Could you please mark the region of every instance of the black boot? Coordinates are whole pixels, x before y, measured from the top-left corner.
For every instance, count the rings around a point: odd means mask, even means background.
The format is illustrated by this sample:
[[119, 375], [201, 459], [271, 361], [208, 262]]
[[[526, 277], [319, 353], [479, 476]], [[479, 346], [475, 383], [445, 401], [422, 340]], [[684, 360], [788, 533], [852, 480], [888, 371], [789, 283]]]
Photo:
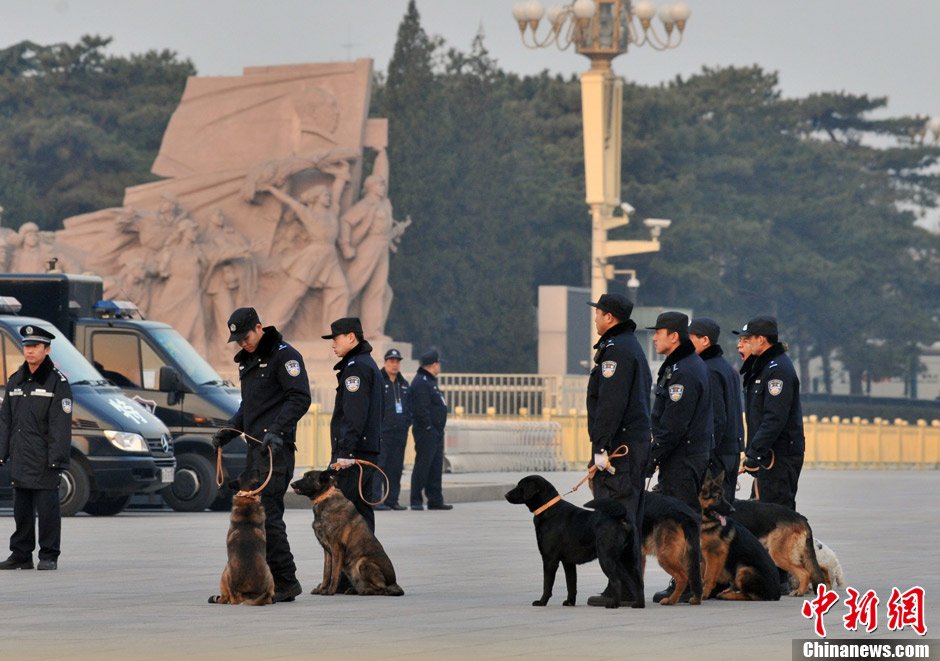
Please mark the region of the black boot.
[[0, 570], [27, 569], [33, 569], [34, 566], [31, 557], [24, 560], [18, 559], [11, 554], [8, 558], [0, 563]]
[[[609, 583], [607, 587], [600, 595], [593, 595], [587, 599], [587, 605], [597, 607], [603, 607], [607, 608], [612, 607], [613, 603], [611, 587]], [[621, 606], [628, 606], [634, 601], [635, 597], [625, 584], [621, 594]]]
[[676, 587], [675, 579], [670, 579], [668, 586], [664, 589], [655, 593], [653, 596], [652, 601], [655, 603], [660, 603], [664, 599], [668, 598], [675, 591]]
[[275, 587], [274, 602], [292, 602], [302, 591], [301, 585], [297, 580], [294, 574], [279, 576], [275, 580]]

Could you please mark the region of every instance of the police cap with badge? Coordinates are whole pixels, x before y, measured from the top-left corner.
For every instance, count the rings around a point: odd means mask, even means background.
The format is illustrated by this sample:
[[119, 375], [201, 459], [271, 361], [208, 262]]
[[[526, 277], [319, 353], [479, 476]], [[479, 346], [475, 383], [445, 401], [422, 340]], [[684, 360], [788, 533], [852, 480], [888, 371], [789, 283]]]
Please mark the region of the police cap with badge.
[[778, 336], [777, 320], [773, 316], [761, 315], [753, 318], [746, 323], [741, 331], [731, 331], [736, 335], [743, 337], [757, 336], [772, 337]]
[[437, 363], [441, 362], [441, 360], [438, 351], [434, 350], [431, 350], [423, 354], [422, 354], [419, 360], [420, 366], [425, 367]]
[[633, 308], [633, 303], [623, 294], [602, 294], [596, 303], [588, 301], [587, 304], [593, 307], [600, 309], [602, 312], [611, 314], [617, 319], [622, 322], [629, 320], [631, 316]]
[[647, 327], [646, 330], [657, 330], [664, 328], [671, 332], [676, 332], [685, 337], [690, 332], [688, 315], [675, 311], [667, 311], [658, 315], [655, 325], [652, 327]]
[[402, 356], [399, 350], [395, 348], [391, 348], [384, 354], [384, 360], [402, 360]]
[[45, 329], [37, 326], [27, 325], [20, 328], [19, 332], [22, 337], [22, 342], [24, 346], [31, 346], [39, 344], [43, 344], [50, 345], [55, 336]]
[[260, 319], [255, 309], [251, 307], [245, 307], [237, 309], [233, 312], [228, 321], [228, 329], [230, 332], [229, 343], [237, 341], [241, 339], [260, 324]]
[[334, 339], [336, 336], [350, 333], [354, 333], [359, 340], [363, 339], [363, 331], [359, 317], [348, 317], [346, 318], [341, 318], [331, 323], [331, 333], [327, 335], [323, 335], [321, 339]]

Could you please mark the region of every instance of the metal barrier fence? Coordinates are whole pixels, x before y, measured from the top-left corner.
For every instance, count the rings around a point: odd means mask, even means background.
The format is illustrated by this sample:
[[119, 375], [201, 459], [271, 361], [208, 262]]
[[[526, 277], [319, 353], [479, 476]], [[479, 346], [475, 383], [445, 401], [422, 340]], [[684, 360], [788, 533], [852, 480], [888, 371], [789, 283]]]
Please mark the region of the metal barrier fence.
[[520, 420], [456, 419], [448, 422], [445, 431], [445, 469], [449, 472], [524, 471], [547, 471], [564, 470], [568, 465], [561, 451], [561, 423], [554, 421]]

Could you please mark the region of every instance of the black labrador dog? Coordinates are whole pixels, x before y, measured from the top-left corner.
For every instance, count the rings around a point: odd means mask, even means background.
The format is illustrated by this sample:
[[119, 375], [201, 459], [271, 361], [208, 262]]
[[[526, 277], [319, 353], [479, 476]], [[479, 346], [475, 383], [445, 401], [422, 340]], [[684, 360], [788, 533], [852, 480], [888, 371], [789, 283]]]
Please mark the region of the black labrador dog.
[[535, 515], [534, 522], [538, 547], [543, 561], [543, 594], [532, 606], [545, 606], [551, 597], [556, 573], [560, 562], [564, 568], [568, 595], [562, 605], [575, 606], [577, 590], [577, 565], [597, 559], [609, 582], [610, 593], [618, 596], [606, 607], [615, 608], [620, 606], [619, 594], [632, 594], [632, 608], [645, 607], [643, 579], [640, 570], [641, 556], [637, 533], [633, 521], [621, 503], [610, 499], [597, 499], [586, 504], [596, 511], [589, 511], [559, 499], [556, 488], [540, 475], [530, 475], [520, 480], [516, 487], [504, 495], [507, 501], [514, 504], [525, 504]]

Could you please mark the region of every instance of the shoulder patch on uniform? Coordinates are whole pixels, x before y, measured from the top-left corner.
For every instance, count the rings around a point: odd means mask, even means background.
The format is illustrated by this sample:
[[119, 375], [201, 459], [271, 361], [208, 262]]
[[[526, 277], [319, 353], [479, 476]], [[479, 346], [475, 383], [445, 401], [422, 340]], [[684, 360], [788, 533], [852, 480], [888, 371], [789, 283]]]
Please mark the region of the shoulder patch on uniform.
[[282, 350], [290, 347], [285, 343], [281, 343], [278, 347], [278, 350]]
[[290, 376], [295, 377], [299, 375], [301, 370], [299, 361], [295, 360], [290, 360], [285, 363], [285, 367], [287, 372]]
[[65, 382], [67, 379], [66, 377], [59, 369], [54, 367], [54, 371], [59, 375], [61, 381]]
[[783, 388], [783, 381], [779, 379], [773, 379], [768, 382], [768, 392], [773, 396], [778, 396], [782, 392]]
[[768, 364], [767, 369], [771, 369], [774, 367], [778, 366], [778, 364], [776, 361], [772, 361]]
[[354, 393], [358, 391], [360, 387], [361, 382], [360, 377], [356, 376], [350, 376], [345, 379], [345, 386], [348, 391]]
[[669, 387], [668, 391], [670, 400], [674, 402], [678, 402], [682, 398], [684, 391], [684, 386], [680, 384], [676, 384]]
[[72, 402], [70, 398], [63, 398], [61, 402], [62, 408], [65, 413], [68, 414], [72, 412]]
[[613, 376], [616, 370], [617, 366], [616, 361], [604, 361], [601, 366], [602, 374], [605, 378], [609, 378]]

